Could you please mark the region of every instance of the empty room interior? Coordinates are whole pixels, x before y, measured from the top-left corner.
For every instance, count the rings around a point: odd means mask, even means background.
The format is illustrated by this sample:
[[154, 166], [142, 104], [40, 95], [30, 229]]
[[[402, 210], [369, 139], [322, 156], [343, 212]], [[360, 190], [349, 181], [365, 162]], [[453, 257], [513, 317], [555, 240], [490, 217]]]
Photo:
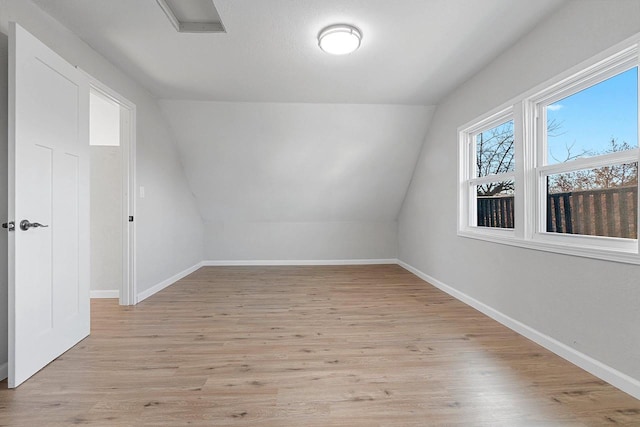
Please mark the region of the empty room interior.
[[638, 223], [640, 0], [0, 0], [0, 325], [0, 426], [124, 425], [139, 426], [565, 426], [640, 425], [640, 253]]

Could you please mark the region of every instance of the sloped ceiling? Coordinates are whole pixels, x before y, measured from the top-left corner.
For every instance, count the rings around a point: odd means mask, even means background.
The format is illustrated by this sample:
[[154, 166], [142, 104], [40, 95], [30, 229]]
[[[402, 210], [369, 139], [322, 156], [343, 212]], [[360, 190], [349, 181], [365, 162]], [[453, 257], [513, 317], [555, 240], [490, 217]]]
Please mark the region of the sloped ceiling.
[[[154, 0], [33, 0], [40, 6], [158, 97], [177, 141], [187, 177], [206, 221], [394, 221], [400, 209], [434, 108], [438, 101], [560, 5], [563, 0], [214, 0], [228, 33], [224, 34], [177, 34]], [[318, 49], [316, 35], [325, 26], [342, 22], [357, 25], [363, 32], [362, 48], [350, 55], [333, 57]]]
[[206, 221], [281, 221], [285, 222], [308, 221], [383, 221], [396, 219], [434, 108], [418, 106], [309, 104], [229, 103], [186, 101], [163, 101], [161, 104], [179, 141], [187, 177]]

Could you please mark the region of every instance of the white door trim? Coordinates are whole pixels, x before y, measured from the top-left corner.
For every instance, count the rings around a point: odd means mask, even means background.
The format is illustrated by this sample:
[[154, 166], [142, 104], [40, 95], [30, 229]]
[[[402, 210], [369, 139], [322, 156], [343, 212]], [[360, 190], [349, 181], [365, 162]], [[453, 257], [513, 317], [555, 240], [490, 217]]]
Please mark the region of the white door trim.
[[[88, 73], [82, 70], [88, 76], [90, 88], [111, 99], [122, 107], [121, 118], [121, 133], [122, 161], [123, 167], [122, 186], [122, 232], [123, 240], [122, 257], [123, 273], [122, 284], [119, 290], [119, 299], [120, 305], [137, 305], [136, 263], [135, 238], [136, 187], [135, 183], [136, 179], [136, 105]], [[134, 218], [133, 222], [128, 221], [129, 216]]]

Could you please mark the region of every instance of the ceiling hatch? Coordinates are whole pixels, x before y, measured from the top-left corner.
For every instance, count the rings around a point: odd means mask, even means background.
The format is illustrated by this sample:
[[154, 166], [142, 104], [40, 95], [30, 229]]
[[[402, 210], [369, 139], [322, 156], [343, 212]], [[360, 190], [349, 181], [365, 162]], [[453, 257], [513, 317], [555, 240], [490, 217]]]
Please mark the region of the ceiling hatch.
[[178, 32], [189, 33], [226, 33], [226, 30], [212, 0], [156, 0], [158, 4], [162, 9], [171, 23]]

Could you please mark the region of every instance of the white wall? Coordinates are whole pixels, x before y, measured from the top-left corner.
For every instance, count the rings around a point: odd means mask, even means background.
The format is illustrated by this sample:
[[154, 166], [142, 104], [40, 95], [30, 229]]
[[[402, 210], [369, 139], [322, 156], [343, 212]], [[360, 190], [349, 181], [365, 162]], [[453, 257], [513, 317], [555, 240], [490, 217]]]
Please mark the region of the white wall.
[[434, 107], [391, 105], [373, 105], [162, 101], [161, 105], [176, 135], [189, 182], [205, 221], [205, 255], [208, 260], [339, 259], [395, 258], [397, 254], [396, 220]]
[[91, 267], [91, 291], [119, 291], [122, 285], [123, 277], [123, 245], [122, 224], [123, 220], [122, 201], [122, 146], [96, 146], [92, 145], [90, 149], [91, 165]]
[[203, 256], [202, 221], [187, 183], [172, 137], [155, 99], [137, 83], [123, 73], [62, 25], [36, 7], [29, 0], [0, 0], [0, 32], [8, 35], [8, 21], [15, 20], [71, 63], [78, 66], [135, 104], [137, 108], [137, 183], [147, 188], [145, 198], [137, 200], [136, 224], [137, 256], [137, 275], [138, 293], [146, 290], [202, 260]]
[[406, 199], [399, 218], [399, 258], [434, 278], [563, 343], [640, 381], [640, 266], [553, 254], [463, 238], [456, 235], [457, 147], [457, 127], [640, 31], [640, 0], [581, 0], [570, 2], [444, 100], [435, 113]]
[[99, 92], [92, 90], [90, 92], [90, 127], [89, 125], [90, 132], [89, 143], [93, 146], [119, 146], [121, 130], [120, 128], [121, 114], [121, 106]]

